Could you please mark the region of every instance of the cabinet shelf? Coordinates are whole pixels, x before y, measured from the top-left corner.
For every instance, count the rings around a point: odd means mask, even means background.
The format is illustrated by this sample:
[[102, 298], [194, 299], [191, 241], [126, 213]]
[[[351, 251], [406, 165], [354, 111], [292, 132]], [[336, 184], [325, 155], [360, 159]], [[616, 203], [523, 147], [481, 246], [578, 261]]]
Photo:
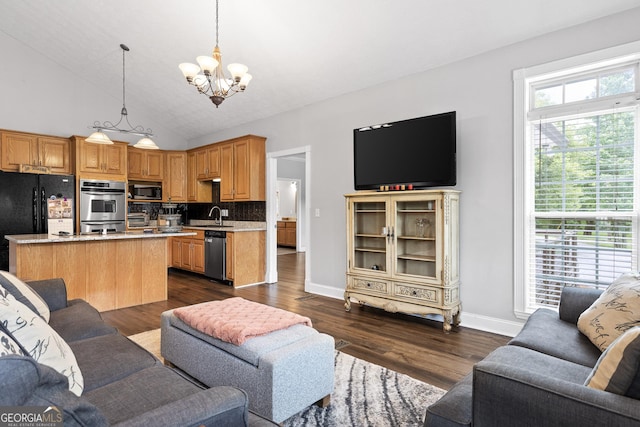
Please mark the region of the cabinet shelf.
[[433, 209], [399, 209], [395, 212], [400, 213], [435, 213], [435, 210]]
[[436, 258], [434, 256], [430, 256], [414, 254], [401, 254], [397, 255], [398, 260], [399, 259], [418, 261], [435, 262]]
[[397, 237], [398, 239], [407, 240], [427, 241], [434, 241], [437, 239], [434, 237], [422, 237], [416, 236], [398, 235]]
[[363, 252], [371, 252], [382, 253], [386, 253], [386, 251], [384, 248], [366, 247], [358, 247], [353, 249], [356, 251]]

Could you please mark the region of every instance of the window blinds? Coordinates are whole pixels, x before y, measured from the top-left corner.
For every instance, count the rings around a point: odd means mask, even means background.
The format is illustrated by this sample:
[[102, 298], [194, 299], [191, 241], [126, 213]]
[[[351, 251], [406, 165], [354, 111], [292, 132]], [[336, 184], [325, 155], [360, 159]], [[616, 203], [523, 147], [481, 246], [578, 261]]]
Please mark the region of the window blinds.
[[529, 232], [529, 258], [528, 297], [530, 307], [557, 306], [562, 288], [566, 285], [601, 287], [607, 286], [619, 275], [635, 267], [637, 217], [635, 210], [635, 150], [637, 106], [620, 109], [612, 108], [587, 114], [578, 112], [560, 117], [529, 121], [529, 136], [532, 197], [528, 228]]

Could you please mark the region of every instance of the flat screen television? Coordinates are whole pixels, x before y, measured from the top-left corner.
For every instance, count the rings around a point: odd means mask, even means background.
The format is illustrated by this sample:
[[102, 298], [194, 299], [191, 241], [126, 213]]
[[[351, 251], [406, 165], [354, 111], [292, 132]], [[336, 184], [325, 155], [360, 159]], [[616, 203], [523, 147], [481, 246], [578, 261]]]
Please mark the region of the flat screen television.
[[366, 190], [377, 189], [385, 185], [405, 185], [412, 184], [414, 188], [421, 188], [439, 186], [452, 186], [456, 184], [456, 111], [354, 129], [354, 181], [356, 190]]

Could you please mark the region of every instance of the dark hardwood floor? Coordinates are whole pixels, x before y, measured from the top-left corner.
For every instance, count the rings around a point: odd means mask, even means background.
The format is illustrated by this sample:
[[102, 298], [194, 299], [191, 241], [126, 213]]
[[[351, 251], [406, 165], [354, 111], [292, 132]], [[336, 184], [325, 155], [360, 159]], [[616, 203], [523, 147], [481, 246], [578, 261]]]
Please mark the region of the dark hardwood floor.
[[160, 314], [167, 309], [203, 302], [237, 296], [301, 314], [310, 317], [315, 328], [334, 337], [341, 351], [376, 364], [381, 365], [442, 388], [447, 389], [471, 371], [473, 365], [493, 350], [507, 342], [509, 337], [502, 336], [462, 327], [455, 329], [449, 334], [442, 333], [442, 322], [407, 315], [387, 313], [379, 309], [353, 304], [350, 312], [345, 311], [343, 301], [304, 292], [304, 252], [278, 256], [278, 283], [237, 289], [211, 281], [202, 276], [172, 269], [169, 274], [167, 301], [110, 311], [102, 313], [105, 321], [116, 327], [126, 336], [160, 327]]

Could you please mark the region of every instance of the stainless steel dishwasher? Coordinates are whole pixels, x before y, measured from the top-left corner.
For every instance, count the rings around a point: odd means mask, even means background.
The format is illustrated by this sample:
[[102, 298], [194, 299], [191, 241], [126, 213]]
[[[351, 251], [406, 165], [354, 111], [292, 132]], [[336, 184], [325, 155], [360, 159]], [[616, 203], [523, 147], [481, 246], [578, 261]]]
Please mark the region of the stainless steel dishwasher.
[[220, 281], [227, 282], [226, 273], [226, 231], [205, 230], [205, 247], [204, 251], [205, 259], [205, 276]]

